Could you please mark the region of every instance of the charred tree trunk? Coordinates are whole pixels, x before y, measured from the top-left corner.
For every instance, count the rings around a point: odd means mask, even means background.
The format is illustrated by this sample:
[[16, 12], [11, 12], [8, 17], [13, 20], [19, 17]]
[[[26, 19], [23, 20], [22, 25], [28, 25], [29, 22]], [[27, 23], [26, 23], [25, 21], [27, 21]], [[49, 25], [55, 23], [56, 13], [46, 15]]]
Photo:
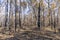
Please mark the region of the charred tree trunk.
[[38, 14], [38, 23], [37, 24], [39, 29], [40, 27], [40, 4], [39, 2]]

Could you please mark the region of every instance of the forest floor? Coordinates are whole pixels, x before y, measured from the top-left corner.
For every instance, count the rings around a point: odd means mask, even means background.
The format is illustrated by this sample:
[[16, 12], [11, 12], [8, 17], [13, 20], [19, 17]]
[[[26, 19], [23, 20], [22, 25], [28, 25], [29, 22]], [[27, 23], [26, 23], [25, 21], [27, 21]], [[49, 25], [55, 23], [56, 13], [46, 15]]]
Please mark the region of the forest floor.
[[0, 39], [3, 40], [42, 40], [47, 38], [47, 40], [51, 40], [49, 39], [53, 40], [54, 39], [58, 40], [59, 39], [60, 40], [60, 33], [56, 32], [58, 33], [54, 33], [54, 30], [50, 30], [52, 29], [48, 27], [46, 28], [42, 28], [45, 30], [40, 30], [40, 29], [36, 27], [36, 28], [30, 30], [20, 29], [20, 32], [17, 32], [13, 35], [1, 34], [0, 35]]

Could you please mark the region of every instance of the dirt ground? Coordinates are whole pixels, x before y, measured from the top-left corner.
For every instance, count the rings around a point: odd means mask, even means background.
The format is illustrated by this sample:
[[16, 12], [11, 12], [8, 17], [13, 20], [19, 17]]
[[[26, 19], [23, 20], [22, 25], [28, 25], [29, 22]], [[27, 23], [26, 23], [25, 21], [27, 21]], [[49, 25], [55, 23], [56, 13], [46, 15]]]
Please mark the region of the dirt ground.
[[[0, 34], [0, 40], [60, 40], [60, 34], [58, 33], [55, 34], [54, 31], [47, 27], [48, 28], [44, 28], [44, 30], [40, 30], [39, 28], [35, 28], [30, 30], [20, 29], [20, 32], [17, 32], [12, 35], [2, 34]], [[49, 31], [46, 31], [47, 30]]]

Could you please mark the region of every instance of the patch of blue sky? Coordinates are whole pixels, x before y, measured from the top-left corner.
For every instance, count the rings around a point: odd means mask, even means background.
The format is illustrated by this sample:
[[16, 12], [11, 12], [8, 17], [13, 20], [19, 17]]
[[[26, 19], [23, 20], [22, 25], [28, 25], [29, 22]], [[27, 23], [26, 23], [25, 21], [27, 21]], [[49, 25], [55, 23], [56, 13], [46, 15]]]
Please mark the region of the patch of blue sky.
[[30, 9], [27, 7], [25, 10], [25, 14], [29, 14], [28, 13]]
[[4, 0], [0, 0], [0, 4], [2, 4]]
[[4, 2], [4, 0], [0, 0], [0, 7]]
[[35, 0], [39, 3], [41, 1], [39, 0]]
[[46, 3], [50, 2], [48, 3], [50, 3], [54, 1], [55, 0], [45, 0]]
[[45, 5], [45, 7], [48, 7], [48, 3], [47, 5], [46, 1], [43, 1], [43, 2]]
[[[44, 0], [43, 2], [46, 6], [44, 7], [48, 7], [48, 6], [48, 0]], [[55, 0], [49, 0], [49, 4], [51, 4], [49, 6], [51, 6], [51, 5], [54, 1]]]
[[10, 5], [8, 3], [8, 12], [10, 12]]
[[26, 6], [26, 7], [23, 11], [23, 6], [22, 9], [22, 14], [28, 15], [28, 14], [32, 12], [32, 7], [30, 6]]
[[26, 2], [28, 0], [21, 0], [21, 2], [25, 2], [24, 1]]

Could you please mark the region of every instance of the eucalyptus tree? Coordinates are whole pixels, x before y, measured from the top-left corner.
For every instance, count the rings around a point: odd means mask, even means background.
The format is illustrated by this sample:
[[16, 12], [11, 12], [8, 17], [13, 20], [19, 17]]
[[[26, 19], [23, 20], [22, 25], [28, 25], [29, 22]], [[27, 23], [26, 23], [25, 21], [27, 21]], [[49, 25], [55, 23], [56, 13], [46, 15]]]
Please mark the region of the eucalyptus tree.
[[[58, 27], [59, 17], [59, 11], [57, 14], [57, 25]], [[59, 7], [58, 4], [59, 4], [56, 0], [56, 5], [57, 9]]]
[[35, 0], [35, 2], [34, 0], [31, 6], [33, 11], [33, 15], [32, 13], [34, 21], [34, 25], [37, 26], [37, 18], [38, 12], [39, 0]]
[[41, 19], [42, 18], [41, 22], [41, 26], [44, 27], [45, 25], [45, 19], [44, 15], [45, 17], [44, 10], [45, 12], [45, 7], [43, 2], [45, 1], [43, 0], [41, 2], [41, 17], [42, 15]]
[[6, 0], [5, 9], [5, 27], [8, 32], [10, 29], [10, 0]]
[[5, 27], [7, 27], [7, 23], [8, 17], [7, 19], [8, 15], [8, 0], [6, 0], [5, 12]]
[[56, 28], [58, 23], [57, 19], [58, 21], [58, 13], [56, 9], [57, 9], [56, 4], [55, 3], [57, 2], [53, 2], [51, 6], [51, 7], [53, 14], [52, 13], [53, 17], [53, 22], [52, 20], [53, 24], [53, 27], [56, 33]]
[[[11, 16], [11, 20], [10, 21], [11, 21], [13, 26], [12, 27], [13, 27], [14, 31], [16, 32], [16, 27], [17, 27], [17, 24], [16, 24], [16, 0], [10, 0], [10, 16]], [[11, 20], [12, 20], [12, 21]]]
[[7, 22], [7, 28], [9, 31], [9, 26], [10, 14], [10, 0], [6, 1], [8, 2], [8, 11]]
[[40, 29], [41, 24], [40, 26], [40, 13], [41, 7], [40, 9], [40, 4], [39, 2], [38, 13], [38, 23], [37, 24]]
[[10, 27], [11, 25], [10, 29], [13, 25], [13, 13], [14, 15], [13, 10], [14, 12], [13, 8], [14, 10], [13, 6], [13, 2], [14, 1], [10, 0]]
[[44, 15], [45, 17], [44, 10], [44, 6], [43, 8], [43, 26], [45, 26], [45, 18]]
[[60, 11], [60, 4], [59, 6], [60, 2], [59, 0], [54, 0], [56, 4], [54, 5], [56, 5], [55, 8], [55, 26], [54, 29], [56, 34], [56, 29], [58, 28], [59, 30], [59, 28], [60, 24], [59, 26], [60, 20], [59, 22], [60, 18], [59, 17], [60, 13], [59, 15]]
[[53, 16], [52, 18], [53, 14], [52, 8], [53, 9], [51, 5], [53, 1], [54, 0], [46, 0], [46, 1], [48, 5], [48, 12], [49, 16], [48, 14], [49, 18], [48, 16], [49, 24], [48, 26], [51, 26], [51, 30], [53, 26]]
[[[39, 28], [43, 27], [45, 23], [44, 23], [44, 5], [43, 5], [43, 0], [40, 0], [39, 7], [38, 7], [38, 19], [37, 20], [38, 20], [38, 23], [37, 23]], [[43, 18], [41, 19], [41, 18]], [[42, 13], [43, 12], [43, 13]], [[42, 17], [41, 17], [42, 16]], [[43, 20], [42, 19], [43, 19]]]
[[17, 0], [13, 0], [15, 1], [15, 30], [16, 32], [17, 24]]
[[[4, 21], [5, 21], [4, 16], [5, 16], [5, 8], [4, 8], [5, 7], [5, 1], [4, 0], [0, 0], [0, 23], [1, 25], [0, 25], [1, 27], [4, 27]], [[3, 10], [4, 9], [4, 10]]]
[[58, 9], [57, 18], [57, 24], [59, 29], [60, 24], [60, 20], [59, 22], [60, 18], [59, 16], [60, 14], [60, 0], [56, 0], [56, 5]]
[[19, 25], [21, 28], [21, 0], [19, 0], [19, 10], [18, 8], [19, 14]]
[[24, 21], [25, 21], [24, 17], [25, 13], [24, 15], [24, 10], [25, 4], [24, 6], [25, 2], [26, 1], [22, 0], [20, 2], [21, 7], [20, 5], [21, 9], [22, 17], [22, 24], [24, 25], [25, 24]]
[[9, 25], [10, 23], [10, 27], [12, 30], [13, 28], [15, 32], [16, 31], [15, 20], [15, 13], [16, 15], [15, 8], [16, 10], [15, 4], [15, 0], [10, 0], [10, 4], [8, 5], [10, 5], [9, 9], [10, 8], [9, 14], [10, 12], [9, 16], [10, 15], [9, 19], [10, 17], [9, 21], [10, 21]]
[[11, 28], [12, 26], [14, 30], [15, 28], [15, 0], [10, 0], [10, 11], [11, 23]]
[[[30, 17], [31, 17], [32, 20], [33, 17], [32, 16], [34, 14], [32, 13], [32, 3], [31, 3], [31, 0], [26, 0], [22, 2], [22, 6], [21, 7], [22, 7], [22, 15], [23, 15], [23, 19], [24, 21], [23, 21], [25, 25], [25, 19], [27, 20], [27, 23], [31, 24], [29, 23], [31, 20], [30, 21], [26, 19], [26, 16], [28, 16], [27, 18], [30, 19]], [[31, 16], [29, 14], [32, 14]], [[29, 15], [29, 16], [28, 15]], [[30, 16], [30, 17], [29, 17]], [[32, 23], [32, 22], [31, 23]]]
[[[17, 0], [16, 3], [17, 8], [16, 13], [16, 14], [14, 15], [19, 16], [18, 19], [19, 17], [19, 27], [22, 28], [21, 23], [21, 0]], [[19, 15], [17, 15], [17, 14], [18, 14]], [[17, 17], [16, 18], [17, 20]]]
[[48, 8], [49, 12], [48, 10], [49, 16], [49, 27], [51, 24], [50, 16], [51, 15], [50, 11], [51, 13], [50, 9], [51, 11], [50, 6], [50, 2], [52, 2], [48, 0]]
[[55, 10], [54, 12], [54, 28], [55, 32], [53, 33], [56, 33], [56, 27], [55, 16]]

